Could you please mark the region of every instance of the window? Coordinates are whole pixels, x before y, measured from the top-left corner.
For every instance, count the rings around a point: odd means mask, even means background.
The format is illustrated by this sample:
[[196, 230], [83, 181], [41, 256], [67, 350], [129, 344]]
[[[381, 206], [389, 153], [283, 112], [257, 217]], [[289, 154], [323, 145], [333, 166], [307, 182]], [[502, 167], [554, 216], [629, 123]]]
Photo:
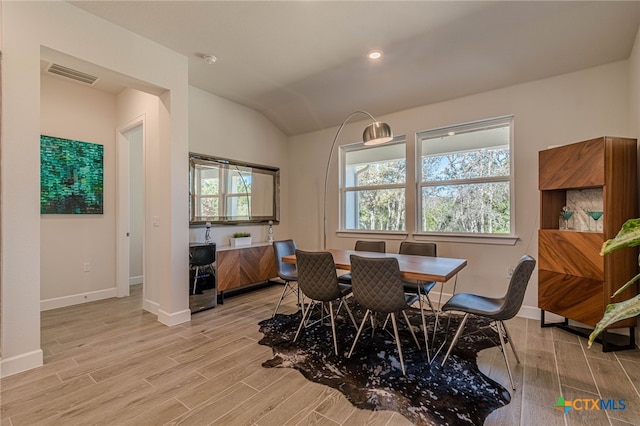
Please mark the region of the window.
[[361, 143], [340, 148], [343, 168], [341, 177], [342, 221], [342, 229], [349, 230], [401, 231], [406, 229], [406, 208], [405, 204], [406, 168], [405, 144], [404, 139], [380, 146], [365, 146]]
[[419, 160], [418, 169], [420, 173], [419, 194], [419, 211], [420, 231], [432, 233], [473, 234], [499, 234], [508, 235], [512, 233], [511, 206], [511, 132], [513, 117], [503, 117], [495, 119], [427, 131], [418, 134]]
[[195, 177], [194, 181], [195, 189], [194, 193], [195, 203], [195, 217], [205, 217], [220, 216], [220, 193], [221, 169], [216, 166], [205, 166], [204, 165], [195, 169]]
[[200, 218], [236, 217], [241, 218], [248, 217], [251, 203], [252, 174], [250, 169], [240, 166], [229, 168], [225, 165], [198, 164], [194, 169], [195, 177], [193, 182], [194, 188], [193, 194], [195, 211], [193, 216]]

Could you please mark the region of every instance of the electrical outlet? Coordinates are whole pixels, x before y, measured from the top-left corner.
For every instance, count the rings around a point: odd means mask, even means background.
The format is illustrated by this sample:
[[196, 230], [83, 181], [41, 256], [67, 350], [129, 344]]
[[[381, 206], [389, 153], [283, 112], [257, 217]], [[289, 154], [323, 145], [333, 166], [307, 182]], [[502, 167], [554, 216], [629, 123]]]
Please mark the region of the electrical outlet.
[[90, 272], [91, 268], [91, 266], [89, 262], [85, 262], [83, 265], [83, 272]]

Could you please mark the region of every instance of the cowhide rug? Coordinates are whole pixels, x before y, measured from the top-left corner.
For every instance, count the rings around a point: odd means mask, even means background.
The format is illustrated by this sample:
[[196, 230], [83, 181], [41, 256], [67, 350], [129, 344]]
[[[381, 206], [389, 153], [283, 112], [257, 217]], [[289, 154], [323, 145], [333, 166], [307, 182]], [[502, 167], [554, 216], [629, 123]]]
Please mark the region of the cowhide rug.
[[[284, 367], [298, 369], [308, 380], [330, 386], [342, 392], [355, 407], [372, 410], [395, 410], [417, 425], [480, 425], [492, 411], [509, 403], [510, 395], [506, 389], [480, 372], [475, 358], [479, 351], [499, 344], [497, 333], [489, 328], [483, 329], [488, 323], [483, 318], [469, 317], [463, 334], [444, 367], [439, 366], [448, 345], [448, 341], [432, 365], [427, 362], [421, 329], [417, 326], [422, 323], [418, 309], [407, 313], [423, 350], [418, 350], [402, 318], [398, 322], [406, 371], [403, 377], [390, 320], [386, 328], [390, 333], [378, 329], [372, 339], [370, 328], [365, 327], [351, 358], [346, 357], [357, 331], [346, 314], [337, 318], [337, 329], [339, 356], [335, 357], [330, 324], [316, 324], [303, 329], [297, 341], [292, 342], [301, 318], [301, 312], [290, 315], [279, 314], [259, 323], [263, 338], [259, 343], [273, 348], [274, 358], [263, 363], [263, 368]], [[444, 332], [438, 333], [433, 344], [437, 348], [444, 341], [447, 318], [440, 317], [440, 329]], [[450, 341], [462, 316], [453, 315], [449, 324], [448, 336]], [[358, 324], [363, 315], [362, 311], [352, 307]], [[428, 330], [433, 331], [433, 318], [429, 317]]]

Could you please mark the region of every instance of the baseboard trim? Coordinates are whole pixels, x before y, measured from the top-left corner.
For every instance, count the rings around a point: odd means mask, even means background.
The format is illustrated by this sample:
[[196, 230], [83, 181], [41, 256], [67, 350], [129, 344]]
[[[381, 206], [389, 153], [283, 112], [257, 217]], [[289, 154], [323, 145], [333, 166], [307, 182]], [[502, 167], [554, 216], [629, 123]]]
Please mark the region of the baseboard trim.
[[117, 288], [109, 288], [111, 289], [100, 290], [56, 298], [41, 300], [40, 305], [40, 310], [43, 311], [81, 304], [84, 303], [110, 298], [117, 297]]
[[143, 282], [143, 276], [133, 276], [129, 278], [129, 285], [133, 285], [142, 284]]
[[[533, 306], [523, 305], [517, 315], [519, 317], [527, 318], [528, 319], [532, 319], [540, 321], [541, 317], [541, 311], [539, 307]], [[550, 312], [546, 312], [545, 315], [546, 321], [551, 322], [559, 322], [564, 320], [564, 317], [554, 314]]]
[[143, 310], [144, 310], [153, 314], [157, 316], [159, 311], [159, 304], [150, 300], [145, 298], [143, 301]]
[[157, 316], [158, 316], [158, 321], [168, 326], [172, 326], [180, 324], [191, 321], [191, 311], [188, 309], [181, 311], [173, 313], [168, 313], [159, 308]]
[[8, 358], [0, 358], [0, 377], [3, 378], [25, 371], [43, 366], [43, 351], [40, 349], [29, 352]]

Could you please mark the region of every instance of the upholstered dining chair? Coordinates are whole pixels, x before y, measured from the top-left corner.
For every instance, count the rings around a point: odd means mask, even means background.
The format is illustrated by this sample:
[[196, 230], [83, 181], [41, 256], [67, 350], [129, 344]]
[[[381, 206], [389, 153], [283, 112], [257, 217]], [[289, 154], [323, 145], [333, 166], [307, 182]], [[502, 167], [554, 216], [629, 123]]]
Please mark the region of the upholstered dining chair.
[[[357, 240], [353, 249], [357, 251], [362, 251], [384, 253], [386, 250], [386, 241], [377, 241]], [[339, 282], [345, 284], [351, 284], [351, 273], [346, 273], [339, 276]]]
[[[405, 295], [397, 258], [368, 258], [355, 255], [350, 256], [353, 296], [357, 303], [364, 307], [366, 311], [355, 338], [348, 356], [351, 357], [368, 317], [374, 313], [390, 314], [403, 375], [406, 373], [396, 319], [396, 314], [401, 312], [417, 346], [421, 348], [405, 311], [410, 308], [410, 304], [415, 300], [415, 296]], [[376, 321], [372, 321], [375, 330]]]
[[283, 299], [290, 294], [297, 294], [299, 304], [300, 298], [297, 282], [298, 276], [296, 266], [297, 265], [283, 262], [282, 257], [295, 254], [296, 248], [295, 242], [290, 239], [273, 242], [274, 253], [276, 265], [276, 271], [279, 278], [284, 281], [284, 287], [275, 309], [273, 316], [277, 313]]
[[[437, 318], [436, 312], [429, 296], [429, 292], [438, 284], [434, 281], [425, 281], [403, 278], [404, 289], [405, 293], [418, 295], [419, 308], [421, 312], [422, 324], [428, 360], [430, 363], [430, 355], [428, 351], [428, 334], [424, 312], [424, 303], [426, 302], [437, 321]], [[430, 242], [417, 242], [403, 241], [400, 245], [398, 254], [437, 257], [437, 247], [436, 243]], [[437, 326], [437, 322], [434, 326], [434, 333]]]
[[[340, 284], [338, 282], [334, 261], [330, 252], [309, 252], [296, 250], [296, 259], [298, 275], [298, 287], [305, 297], [309, 298], [311, 302], [305, 305], [301, 321], [294, 338], [294, 343], [298, 338], [301, 330], [314, 306], [321, 304], [321, 323], [324, 316], [324, 304], [327, 304], [331, 323], [335, 355], [338, 355], [338, 349], [335, 325], [335, 318], [341, 306], [345, 306], [353, 325], [357, 328], [356, 322], [350, 309], [344, 298], [351, 293], [351, 286]], [[333, 302], [337, 301], [340, 303], [335, 312]]]
[[202, 277], [200, 273], [202, 269], [209, 269], [209, 273], [215, 278], [215, 269], [213, 265], [216, 260], [216, 247], [213, 243], [209, 245], [205, 245], [193, 247], [190, 251], [189, 258], [190, 268], [194, 270], [193, 292], [194, 296], [197, 292], [197, 285], [198, 279]]
[[442, 361], [443, 367], [463, 330], [466, 322], [470, 314], [488, 318], [496, 328], [500, 339], [501, 349], [506, 365], [512, 389], [516, 390], [506, 352], [505, 337], [507, 338], [517, 362], [520, 363], [514, 344], [503, 321], [513, 318], [521, 308], [525, 292], [536, 262], [530, 255], [524, 255], [520, 259], [513, 272], [505, 296], [500, 298], [494, 298], [468, 293], [455, 293], [442, 308], [442, 311], [455, 311], [464, 312], [464, 315], [445, 356]]

